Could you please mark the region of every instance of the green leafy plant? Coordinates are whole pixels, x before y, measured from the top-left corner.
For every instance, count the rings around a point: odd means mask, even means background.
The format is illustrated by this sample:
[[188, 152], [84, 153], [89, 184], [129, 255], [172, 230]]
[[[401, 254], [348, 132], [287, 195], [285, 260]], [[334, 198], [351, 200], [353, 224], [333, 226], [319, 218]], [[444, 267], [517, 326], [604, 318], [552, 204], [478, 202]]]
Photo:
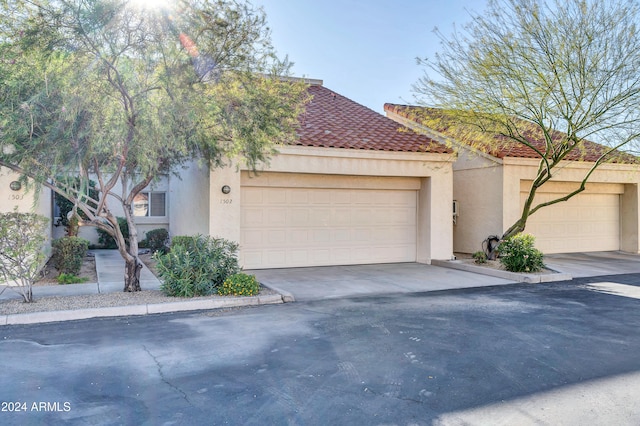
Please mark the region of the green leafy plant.
[[218, 289], [218, 294], [222, 295], [245, 296], [252, 296], [258, 294], [260, 290], [260, 286], [254, 275], [250, 275], [243, 273], [236, 273], [236, 274], [229, 276]]
[[152, 253], [160, 252], [164, 253], [168, 251], [167, 245], [169, 240], [169, 234], [167, 230], [163, 228], [159, 228], [151, 230], [146, 233], [146, 237], [144, 241], [144, 245], [151, 250]]
[[60, 284], [73, 284], [87, 282], [89, 278], [82, 277], [76, 276], [78, 275], [64, 273], [60, 273], [58, 277], [57, 278], [57, 282]]
[[202, 238], [202, 235], [188, 236], [182, 235], [178, 235], [171, 238], [171, 248], [179, 246], [185, 247], [187, 249], [192, 251], [196, 249], [197, 243], [200, 238]]
[[499, 259], [508, 271], [515, 272], [537, 272], [544, 268], [543, 257], [543, 253], [534, 247], [535, 237], [530, 234], [519, 233], [501, 242], [498, 247]]
[[[113, 249], [117, 248], [117, 245], [115, 239], [105, 231], [97, 227], [98, 237], [98, 243], [102, 248], [109, 249]], [[126, 218], [122, 217], [117, 217], [117, 221], [120, 229], [124, 238], [128, 246], [129, 236], [129, 229], [128, 224]]]
[[478, 251], [474, 253], [473, 252], [472, 257], [476, 264], [482, 264], [486, 263], [488, 259], [487, 254], [483, 251]]
[[52, 255], [52, 261], [55, 268], [62, 273], [66, 274], [77, 275], [80, 271], [84, 258], [86, 255], [89, 245], [89, 241], [85, 239], [77, 237], [63, 237], [52, 242], [52, 246], [53, 250]]
[[238, 244], [221, 238], [198, 235], [192, 238], [174, 238], [170, 251], [165, 254], [156, 253], [154, 257], [158, 273], [163, 280], [161, 289], [167, 296], [190, 297], [214, 294], [227, 277], [240, 271], [237, 256]]
[[48, 219], [33, 213], [18, 213], [17, 209], [9, 213], [0, 213], [0, 281], [7, 282], [12, 282], [16, 285], [8, 287], [20, 294], [25, 302], [33, 302], [32, 286], [44, 266], [46, 257], [43, 251], [44, 243], [46, 239], [46, 231]]

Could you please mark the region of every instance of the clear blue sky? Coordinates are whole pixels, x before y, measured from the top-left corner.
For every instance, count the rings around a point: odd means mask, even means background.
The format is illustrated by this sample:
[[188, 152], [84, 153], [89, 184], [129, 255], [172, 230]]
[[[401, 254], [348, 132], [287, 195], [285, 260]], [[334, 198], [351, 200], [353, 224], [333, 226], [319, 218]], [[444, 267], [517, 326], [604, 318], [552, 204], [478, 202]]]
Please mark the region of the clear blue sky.
[[293, 75], [324, 80], [325, 86], [382, 114], [384, 102], [399, 103], [414, 103], [411, 87], [423, 73], [423, 69], [416, 64], [416, 57], [431, 57], [439, 48], [439, 42], [433, 31], [436, 26], [446, 35], [452, 32], [454, 23], [459, 27], [470, 19], [469, 11], [482, 12], [486, 4], [485, 0], [258, 0], [253, 0], [253, 4], [264, 8], [272, 31], [272, 39], [275, 47], [281, 56], [287, 55], [294, 64]]

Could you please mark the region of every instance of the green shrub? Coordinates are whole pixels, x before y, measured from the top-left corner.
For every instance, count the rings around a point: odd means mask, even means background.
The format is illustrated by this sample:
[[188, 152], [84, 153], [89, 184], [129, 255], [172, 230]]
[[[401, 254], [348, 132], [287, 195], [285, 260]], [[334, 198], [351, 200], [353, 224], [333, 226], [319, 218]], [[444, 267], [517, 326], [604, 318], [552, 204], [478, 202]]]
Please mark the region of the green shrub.
[[168, 250], [167, 245], [169, 238], [169, 234], [167, 230], [163, 228], [154, 229], [147, 232], [144, 242], [144, 245], [151, 250], [152, 253], [160, 252], [164, 253]]
[[260, 290], [260, 286], [254, 275], [250, 275], [243, 273], [238, 273], [228, 277], [218, 289], [218, 294], [223, 295], [246, 296], [252, 296], [258, 294]]
[[171, 238], [171, 247], [181, 246], [193, 252], [196, 248], [197, 243], [199, 239], [203, 238], [203, 235], [187, 236], [182, 236], [178, 235]]
[[55, 268], [62, 273], [66, 274], [77, 275], [80, 271], [84, 258], [86, 255], [89, 245], [89, 241], [79, 237], [63, 237], [52, 242], [52, 261]]
[[88, 281], [88, 278], [80, 277], [76, 275], [72, 274], [60, 273], [58, 277], [57, 278], [57, 282], [60, 284], [71, 284], [82, 283]]
[[194, 237], [184, 238], [175, 238], [168, 253], [153, 255], [157, 262], [156, 266], [159, 274], [163, 281], [161, 289], [167, 296], [190, 297], [214, 294], [227, 277], [240, 271], [237, 256], [238, 244], [224, 239], [199, 235]]
[[478, 251], [474, 253], [473, 254], [472, 256], [476, 264], [482, 264], [486, 263], [488, 259], [487, 254], [483, 251]]
[[[101, 229], [97, 228], [98, 236], [98, 243], [102, 248], [109, 249], [113, 249], [117, 248], [117, 244], [115, 239], [105, 231]], [[117, 222], [125, 240], [125, 243], [128, 244], [129, 238], [129, 228], [125, 217], [117, 217]]]
[[515, 272], [536, 272], [544, 268], [543, 258], [543, 254], [534, 247], [535, 238], [533, 235], [520, 233], [506, 240], [502, 241], [498, 247], [499, 259], [508, 271]]

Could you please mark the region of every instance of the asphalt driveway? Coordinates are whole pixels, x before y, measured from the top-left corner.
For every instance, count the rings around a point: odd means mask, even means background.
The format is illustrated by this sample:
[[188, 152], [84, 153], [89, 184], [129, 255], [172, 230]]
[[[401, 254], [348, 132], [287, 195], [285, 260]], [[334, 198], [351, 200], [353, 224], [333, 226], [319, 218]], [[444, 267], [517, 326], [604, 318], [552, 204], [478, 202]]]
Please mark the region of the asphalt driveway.
[[607, 288], [638, 289], [639, 275], [620, 275], [548, 284], [521, 284], [359, 298], [337, 299], [239, 309], [1, 327], [0, 334], [3, 374], [0, 398], [7, 410], [0, 411], [2, 425], [49, 424], [111, 424], [314, 425], [529, 425], [552, 424], [575, 425], [640, 425], [640, 299], [602, 290], [601, 283], [610, 282]]

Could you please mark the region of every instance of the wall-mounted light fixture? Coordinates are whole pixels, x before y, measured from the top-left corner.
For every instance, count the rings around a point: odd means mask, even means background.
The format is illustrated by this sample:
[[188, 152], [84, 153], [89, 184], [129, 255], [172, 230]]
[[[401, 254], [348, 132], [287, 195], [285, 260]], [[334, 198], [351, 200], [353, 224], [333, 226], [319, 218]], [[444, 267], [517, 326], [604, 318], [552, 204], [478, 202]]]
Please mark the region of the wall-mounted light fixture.
[[232, 191], [231, 190], [230, 186], [226, 185], [223, 185], [221, 189], [222, 193], [227, 194], [228, 194]]
[[18, 191], [21, 190], [22, 186], [21, 182], [17, 181], [11, 181], [9, 187], [10, 185], [10, 189], [14, 191]]

